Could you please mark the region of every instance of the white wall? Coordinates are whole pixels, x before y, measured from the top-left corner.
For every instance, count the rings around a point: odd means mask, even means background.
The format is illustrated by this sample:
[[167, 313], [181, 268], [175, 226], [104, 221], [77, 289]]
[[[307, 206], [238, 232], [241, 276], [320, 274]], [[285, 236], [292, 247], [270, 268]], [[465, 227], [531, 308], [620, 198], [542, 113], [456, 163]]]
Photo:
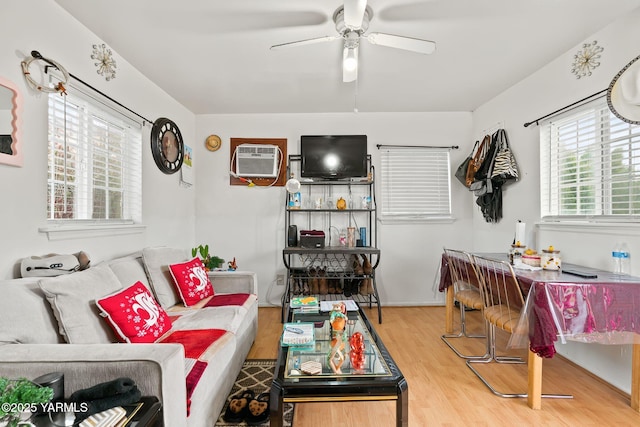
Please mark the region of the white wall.
[[[473, 113], [473, 131], [475, 138], [479, 137], [484, 129], [497, 122], [503, 122], [523, 176], [520, 182], [507, 189], [504, 195], [504, 220], [497, 224], [486, 224], [476, 209], [473, 219], [474, 250], [481, 252], [505, 251], [513, 239], [516, 220], [521, 219], [527, 223], [527, 243], [542, 248], [552, 244], [561, 251], [564, 261], [593, 266], [597, 268], [610, 269], [610, 253], [615, 242], [624, 239], [629, 244], [632, 255], [632, 272], [640, 276], [640, 241], [637, 227], [599, 227], [592, 225], [573, 227], [546, 226], [538, 229], [534, 224], [540, 220], [539, 129], [535, 124], [525, 129], [523, 124], [606, 88], [617, 73], [640, 52], [637, 42], [640, 38], [640, 8], [627, 16], [584, 40], [589, 43], [595, 40], [604, 48], [600, 67], [595, 69], [592, 76], [578, 79], [570, 72], [573, 56], [582, 46], [577, 46], [529, 77], [480, 107]], [[630, 368], [631, 352], [629, 346], [604, 346], [569, 343], [557, 346], [559, 353], [569, 356], [574, 361], [601, 376], [622, 390], [630, 392]]]
[[149, 125], [143, 133], [143, 222], [147, 227], [143, 234], [50, 241], [37, 229], [46, 225], [47, 139], [47, 96], [27, 88], [19, 62], [33, 50], [60, 63], [71, 73], [91, 84], [128, 107], [151, 120], [161, 117], [172, 118], [179, 126], [187, 145], [193, 145], [195, 116], [162, 91], [116, 54], [117, 77], [109, 82], [97, 74], [91, 55], [93, 44], [102, 42], [51, 0], [12, 0], [3, 3], [0, 21], [0, 75], [15, 83], [24, 97], [24, 108], [21, 122], [24, 152], [24, 166], [20, 168], [0, 164], [0, 278], [19, 277], [19, 263], [23, 257], [52, 253], [72, 253], [84, 249], [95, 263], [114, 256], [133, 252], [146, 246], [161, 245], [190, 248], [194, 240], [194, 208], [195, 190], [179, 187], [178, 175], [165, 175], [158, 170], [151, 155], [149, 145]]
[[[202, 144], [196, 146], [196, 173], [198, 189], [196, 226], [198, 239], [209, 244], [214, 252], [226, 260], [236, 256], [240, 268], [258, 272], [261, 303], [277, 304], [284, 288], [275, 286], [276, 274], [285, 272], [281, 254], [286, 239], [284, 214], [285, 192], [283, 187], [261, 188], [230, 186], [228, 173], [230, 161], [229, 138], [234, 137], [259, 138], [286, 138], [288, 154], [299, 154], [299, 139], [301, 134], [367, 134], [372, 161], [379, 171], [379, 156], [375, 144], [468, 145], [471, 133], [471, 113], [421, 113], [401, 114], [350, 113], [344, 114], [202, 115], [197, 117], [197, 140], [203, 141], [211, 133], [223, 137], [222, 149], [209, 153]], [[412, 305], [443, 304], [443, 295], [432, 289], [443, 244], [471, 248], [470, 224], [471, 220], [470, 198], [465, 197], [468, 190], [456, 182], [452, 182], [454, 224], [379, 224], [378, 245], [381, 249], [381, 261], [377, 271], [378, 288], [384, 305]], [[467, 154], [461, 150], [453, 150], [452, 163], [459, 164]]]

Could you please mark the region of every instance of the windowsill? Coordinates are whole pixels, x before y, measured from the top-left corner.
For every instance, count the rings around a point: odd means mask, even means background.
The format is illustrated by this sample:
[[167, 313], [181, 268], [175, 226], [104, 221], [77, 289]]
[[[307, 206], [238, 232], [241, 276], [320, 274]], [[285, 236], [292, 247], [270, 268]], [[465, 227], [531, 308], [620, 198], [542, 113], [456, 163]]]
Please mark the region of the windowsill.
[[146, 225], [136, 224], [114, 224], [110, 225], [106, 224], [102, 225], [93, 224], [89, 225], [84, 224], [76, 224], [72, 225], [52, 225], [39, 228], [38, 232], [47, 234], [48, 240], [61, 240], [81, 238], [101, 237], [117, 235], [138, 234], [142, 233], [146, 229]]
[[586, 221], [544, 221], [536, 222], [536, 225], [539, 229], [551, 231], [578, 232], [583, 232], [597, 234], [614, 234], [640, 236], [640, 223], [620, 222], [598, 222]]
[[426, 217], [381, 217], [378, 221], [382, 224], [444, 224], [453, 223], [457, 220], [453, 217], [434, 217], [430, 218]]

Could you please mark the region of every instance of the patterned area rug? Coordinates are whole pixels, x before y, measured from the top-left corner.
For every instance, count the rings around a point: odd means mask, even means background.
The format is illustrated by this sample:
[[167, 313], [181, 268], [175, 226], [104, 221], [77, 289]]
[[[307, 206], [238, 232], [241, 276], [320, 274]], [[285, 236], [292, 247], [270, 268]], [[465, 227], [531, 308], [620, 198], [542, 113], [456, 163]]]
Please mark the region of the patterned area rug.
[[[215, 425], [216, 427], [237, 426], [245, 426], [248, 424], [244, 421], [238, 424], [231, 424], [226, 422], [222, 417], [225, 412], [231, 396], [235, 395], [241, 390], [248, 389], [253, 390], [256, 396], [261, 393], [270, 391], [272, 381], [275, 368], [275, 360], [257, 360], [246, 360], [237, 378], [228, 398]], [[294, 413], [294, 404], [288, 403], [284, 403], [284, 427], [291, 427]], [[260, 426], [269, 426], [269, 419]]]

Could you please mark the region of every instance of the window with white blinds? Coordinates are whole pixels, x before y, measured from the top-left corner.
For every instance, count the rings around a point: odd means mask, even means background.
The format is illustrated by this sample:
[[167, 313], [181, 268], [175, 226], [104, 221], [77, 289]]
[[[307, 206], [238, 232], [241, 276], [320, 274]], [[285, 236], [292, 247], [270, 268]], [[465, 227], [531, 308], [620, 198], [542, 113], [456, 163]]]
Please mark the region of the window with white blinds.
[[69, 88], [69, 95], [49, 94], [48, 129], [48, 190], [47, 217], [50, 221], [70, 223], [98, 223], [121, 224], [141, 222], [141, 184], [141, 125], [130, 118], [106, 106], [99, 101]]
[[555, 117], [541, 127], [541, 216], [547, 219], [627, 220], [636, 221], [640, 219], [640, 126], [629, 124], [620, 120], [609, 110], [605, 98], [599, 98], [571, 111]]
[[450, 181], [450, 155], [448, 148], [419, 148], [384, 146], [380, 148], [381, 154], [381, 219], [423, 220], [451, 218]]

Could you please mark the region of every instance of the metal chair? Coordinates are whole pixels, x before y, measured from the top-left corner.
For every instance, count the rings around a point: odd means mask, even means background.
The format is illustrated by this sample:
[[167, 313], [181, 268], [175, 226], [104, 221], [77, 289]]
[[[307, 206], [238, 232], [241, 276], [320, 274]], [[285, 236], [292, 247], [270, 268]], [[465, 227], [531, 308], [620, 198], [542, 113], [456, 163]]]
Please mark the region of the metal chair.
[[[476, 363], [527, 363], [521, 357], [498, 356], [496, 352], [496, 327], [513, 334], [520, 320], [521, 313], [525, 305], [525, 301], [519, 283], [511, 265], [503, 261], [472, 255], [477, 275], [480, 280], [483, 296], [483, 315], [488, 325], [487, 334], [487, 345], [488, 357], [481, 359], [467, 360], [466, 364], [494, 394], [507, 398], [526, 398], [528, 394], [516, 393], [503, 393], [496, 390], [472, 365]], [[572, 395], [544, 394], [541, 397], [552, 398], [572, 398]]]
[[455, 338], [486, 338], [485, 334], [471, 334], [467, 333], [466, 314], [467, 308], [478, 310], [483, 310], [483, 303], [480, 284], [473, 263], [472, 257], [466, 252], [453, 249], [444, 248], [444, 252], [451, 279], [454, 298], [459, 303], [460, 319], [460, 331], [456, 334], [445, 334], [440, 337], [459, 357], [466, 359], [486, 359], [489, 355], [488, 348], [484, 355], [467, 355], [460, 352], [449, 340]]

